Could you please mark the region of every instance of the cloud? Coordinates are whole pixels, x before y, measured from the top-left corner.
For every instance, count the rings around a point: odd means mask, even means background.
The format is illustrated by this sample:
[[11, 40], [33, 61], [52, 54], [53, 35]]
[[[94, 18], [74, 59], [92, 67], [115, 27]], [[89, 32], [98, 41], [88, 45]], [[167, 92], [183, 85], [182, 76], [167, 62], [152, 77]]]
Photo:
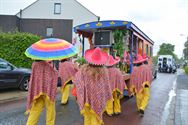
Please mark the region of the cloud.
[[101, 0], [90, 1], [82, 0], [78, 0], [95, 13], [100, 16], [102, 20], [105, 19], [119, 19], [124, 20], [131, 21], [135, 24], [154, 41], [155, 41], [154, 52], [156, 54], [158, 50], [160, 45], [164, 42], [169, 43], [175, 45], [175, 52], [179, 57], [182, 55], [183, 45], [186, 39], [180, 36], [180, 34], [183, 34], [188, 35], [188, 27], [188, 22], [188, 1], [186, 0], [140, 0], [142, 1], [134, 0], [118, 0], [114, 1], [106, 0], [101, 1]]
[[[106, 20], [111, 19], [132, 21], [136, 25], [154, 41], [155, 40], [154, 53], [157, 53], [160, 43], [167, 42], [175, 45], [175, 52], [179, 57], [182, 55], [183, 45], [188, 35], [188, 0], [114, 0], [77, 0], [87, 8], [97, 15], [101, 17], [101, 20]], [[36, 0], [0, 0], [0, 13], [5, 12], [3, 13], [15, 14], [21, 9], [35, 1]], [[180, 36], [180, 34], [184, 34], [184, 36]]]
[[0, 14], [9, 15], [13, 15], [20, 11], [20, 9], [23, 9], [34, 2], [35, 1], [37, 0], [0, 0]]

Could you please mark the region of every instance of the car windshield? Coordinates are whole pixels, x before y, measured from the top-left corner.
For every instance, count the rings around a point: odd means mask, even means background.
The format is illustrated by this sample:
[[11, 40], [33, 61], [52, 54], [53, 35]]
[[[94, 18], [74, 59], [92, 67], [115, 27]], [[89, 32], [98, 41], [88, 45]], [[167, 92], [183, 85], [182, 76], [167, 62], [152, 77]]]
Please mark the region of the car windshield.
[[1, 59], [0, 60], [0, 68], [1, 72], [3, 70], [11, 70], [14, 66], [5, 61]]
[[7, 63], [3, 62], [0, 61], [0, 69], [6, 69], [6, 67]]
[[10, 70], [12, 68], [5, 62], [0, 62], [0, 70]]

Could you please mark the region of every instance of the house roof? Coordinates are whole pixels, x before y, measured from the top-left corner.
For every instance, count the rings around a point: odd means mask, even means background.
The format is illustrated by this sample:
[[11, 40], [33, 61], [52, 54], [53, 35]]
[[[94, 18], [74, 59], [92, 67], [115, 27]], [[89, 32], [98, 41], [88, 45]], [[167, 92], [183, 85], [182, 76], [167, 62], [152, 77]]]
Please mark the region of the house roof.
[[96, 31], [98, 29], [102, 29], [111, 30], [119, 28], [124, 29], [122, 28], [126, 28], [132, 30], [136, 32], [140, 35], [145, 39], [151, 43], [151, 44], [155, 44], [154, 43], [144, 32], [139, 29], [136, 25], [129, 21], [117, 20], [107, 20], [103, 21], [98, 21], [82, 24], [74, 27], [74, 32], [91, 32], [89, 33]]
[[[88, 11], [94, 15], [94, 16], [98, 17], [100, 16], [98, 16], [92, 12], [87, 8], [81, 4], [81, 3], [76, 0], [73, 0], [80, 5]], [[25, 10], [39, 1], [40, 0], [36, 0], [36, 1], [26, 7], [21, 11], [24, 11]], [[17, 15], [21, 12], [20, 11], [15, 14]]]
[[91, 11], [87, 8], [81, 4], [81, 3], [76, 0], [73, 1], [75, 1], [84, 8], [91, 13], [97, 17], [100, 17], [98, 16]]
[[[36, 1], [29, 5], [25, 7], [22, 11], [26, 10], [28, 8], [33, 5], [40, 0], [36, 0]], [[20, 11], [15, 14], [16, 15], [17, 15], [21, 12]]]

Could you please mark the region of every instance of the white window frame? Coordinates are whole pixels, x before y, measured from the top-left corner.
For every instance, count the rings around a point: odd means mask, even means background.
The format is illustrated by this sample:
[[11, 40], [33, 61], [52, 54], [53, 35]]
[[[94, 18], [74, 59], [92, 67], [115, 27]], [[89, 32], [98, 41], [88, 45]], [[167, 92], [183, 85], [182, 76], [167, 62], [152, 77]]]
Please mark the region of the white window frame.
[[54, 14], [61, 14], [61, 3], [54, 3]]

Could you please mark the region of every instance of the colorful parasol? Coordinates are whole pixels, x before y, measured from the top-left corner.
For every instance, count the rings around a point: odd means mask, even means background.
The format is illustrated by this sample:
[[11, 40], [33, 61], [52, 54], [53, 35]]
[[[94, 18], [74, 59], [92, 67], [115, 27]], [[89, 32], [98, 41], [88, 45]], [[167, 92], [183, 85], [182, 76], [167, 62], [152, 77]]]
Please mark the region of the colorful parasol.
[[25, 54], [28, 57], [37, 60], [58, 60], [68, 58], [73, 56], [77, 54], [77, 49], [70, 43], [62, 39], [53, 38], [49, 38], [47, 39], [43, 39], [33, 44], [28, 48], [26, 49]]

